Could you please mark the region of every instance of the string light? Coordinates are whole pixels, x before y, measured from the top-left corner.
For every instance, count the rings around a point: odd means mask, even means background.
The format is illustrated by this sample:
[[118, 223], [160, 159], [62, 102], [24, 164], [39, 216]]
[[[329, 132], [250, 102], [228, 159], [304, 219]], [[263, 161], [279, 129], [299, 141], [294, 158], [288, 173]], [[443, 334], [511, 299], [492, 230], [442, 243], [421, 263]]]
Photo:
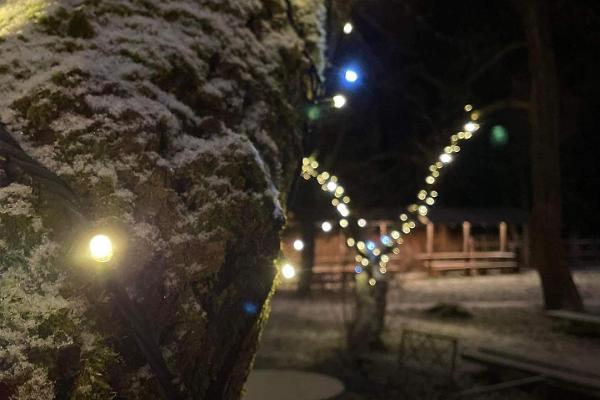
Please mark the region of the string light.
[[451, 155], [447, 153], [442, 153], [439, 158], [442, 163], [446, 164], [450, 163], [453, 159]]
[[327, 233], [331, 231], [332, 229], [332, 224], [330, 222], [326, 221], [322, 223], [321, 226], [322, 231]]
[[347, 101], [346, 97], [342, 95], [338, 94], [338, 95], [333, 96], [332, 101], [333, 99], [333, 106], [338, 109], [342, 108], [346, 105]]
[[107, 263], [112, 259], [113, 255], [113, 249], [112, 242], [107, 235], [100, 234], [95, 236], [90, 240], [89, 245], [90, 254], [92, 258], [97, 262], [102, 263]]
[[345, 34], [349, 34], [352, 33], [353, 29], [353, 27], [352, 23], [348, 22], [346, 22], [343, 27], [343, 31]]
[[362, 228], [363, 228], [367, 225], [367, 221], [363, 218], [361, 218], [357, 221], [357, 225]]
[[358, 78], [359, 77], [357, 72], [355, 70], [351, 69], [347, 69], [345, 72], [344, 77], [345, 80], [350, 83], [354, 83], [357, 82]]
[[296, 273], [295, 267], [291, 264], [287, 263], [282, 266], [281, 271], [284, 278], [289, 280], [295, 277]]
[[297, 239], [293, 242], [293, 246], [296, 251], [302, 251], [304, 247], [304, 243], [301, 239]]

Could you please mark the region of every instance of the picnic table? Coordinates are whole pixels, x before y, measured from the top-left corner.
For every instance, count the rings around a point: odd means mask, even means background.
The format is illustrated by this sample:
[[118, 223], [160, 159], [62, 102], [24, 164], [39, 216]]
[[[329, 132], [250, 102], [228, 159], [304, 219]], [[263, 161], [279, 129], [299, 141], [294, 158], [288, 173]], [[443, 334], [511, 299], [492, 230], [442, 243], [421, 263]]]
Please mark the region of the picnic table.
[[456, 395], [457, 398], [519, 386], [539, 382], [558, 387], [569, 391], [582, 393], [595, 398], [600, 398], [600, 375], [586, 371], [579, 370], [547, 361], [498, 349], [481, 347], [475, 350], [466, 350], [461, 353], [461, 357], [466, 360], [486, 365], [491, 368], [512, 370], [521, 372], [530, 376], [512, 381], [480, 388], [470, 389]]
[[559, 325], [567, 330], [567, 331], [578, 334], [591, 334], [600, 335], [600, 315], [596, 315], [579, 312], [576, 312], [564, 310], [552, 310], [546, 312], [546, 315], [558, 321]]

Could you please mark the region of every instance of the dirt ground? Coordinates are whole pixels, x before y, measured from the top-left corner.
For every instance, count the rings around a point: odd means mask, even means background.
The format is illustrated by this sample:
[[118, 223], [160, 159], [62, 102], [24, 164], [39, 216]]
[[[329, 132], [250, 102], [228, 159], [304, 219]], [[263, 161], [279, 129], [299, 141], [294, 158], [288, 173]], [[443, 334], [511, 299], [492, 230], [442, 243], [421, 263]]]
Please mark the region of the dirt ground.
[[[345, 383], [347, 391], [337, 399], [357, 400], [372, 399], [445, 399], [455, 392], [509, 378], [488, 375], [480, 366], [463, 361], [458, 357], [455, 372], [450, 379], [451, 365], [440, 362], [433, 366], [419, 361], [420, 356], [428, 361], [425, 347], [416, 349], [416, 353], [405, 353], [401, 358], [399, 349], [402, 333], [406, 330], [445, 335], [457, 339], [459, 351], [480, 346], [492, 347], [578, 369], [600, 374], [600, 338], [575, 336], [557, 328], [555, 323], [543, 314], [539, 279], [535, 272], [468, 277], [458, 276], [435, 278], [411, 275], [397, 276], [388, 293], [388, 309], [384, 339], [387, 349], [365, 359], [350, 359], [345, 350], [345, 327], [352, 316], [352, 294], [350, 289], [345, 295], [339, 292], [317, 292], [307, 299], [297, 299], [291, 291], [280, 290], [275, 296], [272, 311], [255, 364], [256, 368], [290, 368], [324, 373], [337, 377]], [[600, 269], [575, 272], [574, 277], [589, 312], [600, 313]], [[472, 399], [515, 399], [574, 398], [570, 395], [545, 392], [541, 385], [532, 385], [522, 390], [507, 390], [491, 394], [468, 397]], [[460, 306], [467, 316], [434, 314], [426, 310], [440, 303]]]

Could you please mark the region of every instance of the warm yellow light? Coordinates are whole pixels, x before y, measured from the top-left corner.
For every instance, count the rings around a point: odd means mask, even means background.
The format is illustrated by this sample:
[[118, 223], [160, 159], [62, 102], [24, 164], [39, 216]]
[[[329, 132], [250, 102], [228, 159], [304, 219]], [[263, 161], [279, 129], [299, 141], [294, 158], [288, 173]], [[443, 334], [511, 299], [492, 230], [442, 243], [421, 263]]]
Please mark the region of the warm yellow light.
[[344, 217], [348, 217], [350, 213], [350, 212], [346, 204], [342, 203], [341, 203], [336, 206], [337, 210], [343, 218]]
[[341, 95], [335, 95], [332, 100], [333, 100], [333, 103], [334, 107], [339, 109], [345, 106], [345, 105], [347, 101], [345, 96]]
[[369, 281], [368, 280], [370, 286], [375, 286], [376, 282], [377, 281], [373, 278], [370, 278]]
[[343, 31], [345, 34], [349, 34], [353, 31], [353, 27], [352, 23], [348, 22], [346, 22], [343, 27]]
[[337, 184], [335, 182], [331, 181], [327, 183], [327, 187], [326, 185], [328, 191], [333, 192], [336, 190], [337, 186]]
[[446, 164], [451, 162], [452, 161], [452, 157], [451, 155], [447, 153], [442, 153], [439, 158], [442, 163]]
[[287, 263], [283, 265], [281, 269], [282, 274], [285, 279], [292, 279], [296, 274], [295, 267], [292, 265], [288, 263]]
[[293, 246], [296, 251], [302, 251], [304, 247], [304, 243], [301, 239], [297, 239], [293, 242]]
[[349, 227], [348, 226], [349, 223], [347, 219], [342, 219], [339, 221], [339, 225], [343, 228]]
[[367, 221], [365, 219], [361, 218], [357, 221], [357, 225], [360, 227], [365, 227], [367, 225]]
[[113, 250], [112, 243], [109, 237], [102, 234], [100, 234], [93, 237], [90, 241], [89, 246], [91, 257], [96, 261], [102, 263], [108, 262], [112, 259], [113, 255]]
[[324, 232], [330, 232], [332, 229], [332, 224], [330, 222], [326, 221], [321, 224], [321, 228], [323, 231]]
[[432, 176], [427, 176], [425, 180], [427, 184], [431, 184], [435, 183], [435, 178]]
[[479, 129], [479, 125], [476, 123], [472, 122], [468, 122], [464, 127], [465, 131], [470, 132], [474, 132], [478, 130]]
[[466, 104], [468, 105], [465, 105], [464, 109], [466, 112], [470, 112], [473, 108], [471, 104]]
[[395, 230], [391, 232], [391, 235], [393, 239], [396, 239], [400, 238], [400, 232], [399, 232], [396, 230]]
[[348, 238], [347, 240], [347, 244], [349, 247], [353, 247], [355, 244], [355, 240], [352, 238]]

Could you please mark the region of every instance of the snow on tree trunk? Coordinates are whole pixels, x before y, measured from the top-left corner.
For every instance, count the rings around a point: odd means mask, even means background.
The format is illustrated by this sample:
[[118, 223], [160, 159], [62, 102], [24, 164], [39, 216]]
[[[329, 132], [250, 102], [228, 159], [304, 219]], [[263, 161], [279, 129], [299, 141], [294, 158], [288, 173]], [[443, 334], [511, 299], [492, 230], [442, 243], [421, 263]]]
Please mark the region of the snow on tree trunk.
[[[0, 392], [21, 399], [69, 398], [74, 399], [156, 399], [164, 392], [130, 328], [136, 324], [147, 327], [146, 337], [157, 347], [180, 398], [209, 399], [238, 399], [257, 345], [275, 273], [273, 262], [279, 251], [279, 232], [284, 221], [282, 202], [300, 156], [298, 118], [295, 108], [302, 100], [306, 55], [321, 53], [324, 10], [321, 0], [292, 1], [308, 41], [301, 40], [290, 26], [285, 0], [183, 0], [161, 1], [129, 0], [10, 0], [0, 3], [0, 120], [11, 135], [0, 136]], [[93, 230], [110, 232], [115, 239], [115, 258], [111, 264], [99, 269], [85, 254], [86, 241]], [[77, 198], [86, 223], [73, 217], [51, 176], [56, 175]], [[118, 312], [116, 292], [107, 289], [108, 280], [121, 288], [131, 304]]]

